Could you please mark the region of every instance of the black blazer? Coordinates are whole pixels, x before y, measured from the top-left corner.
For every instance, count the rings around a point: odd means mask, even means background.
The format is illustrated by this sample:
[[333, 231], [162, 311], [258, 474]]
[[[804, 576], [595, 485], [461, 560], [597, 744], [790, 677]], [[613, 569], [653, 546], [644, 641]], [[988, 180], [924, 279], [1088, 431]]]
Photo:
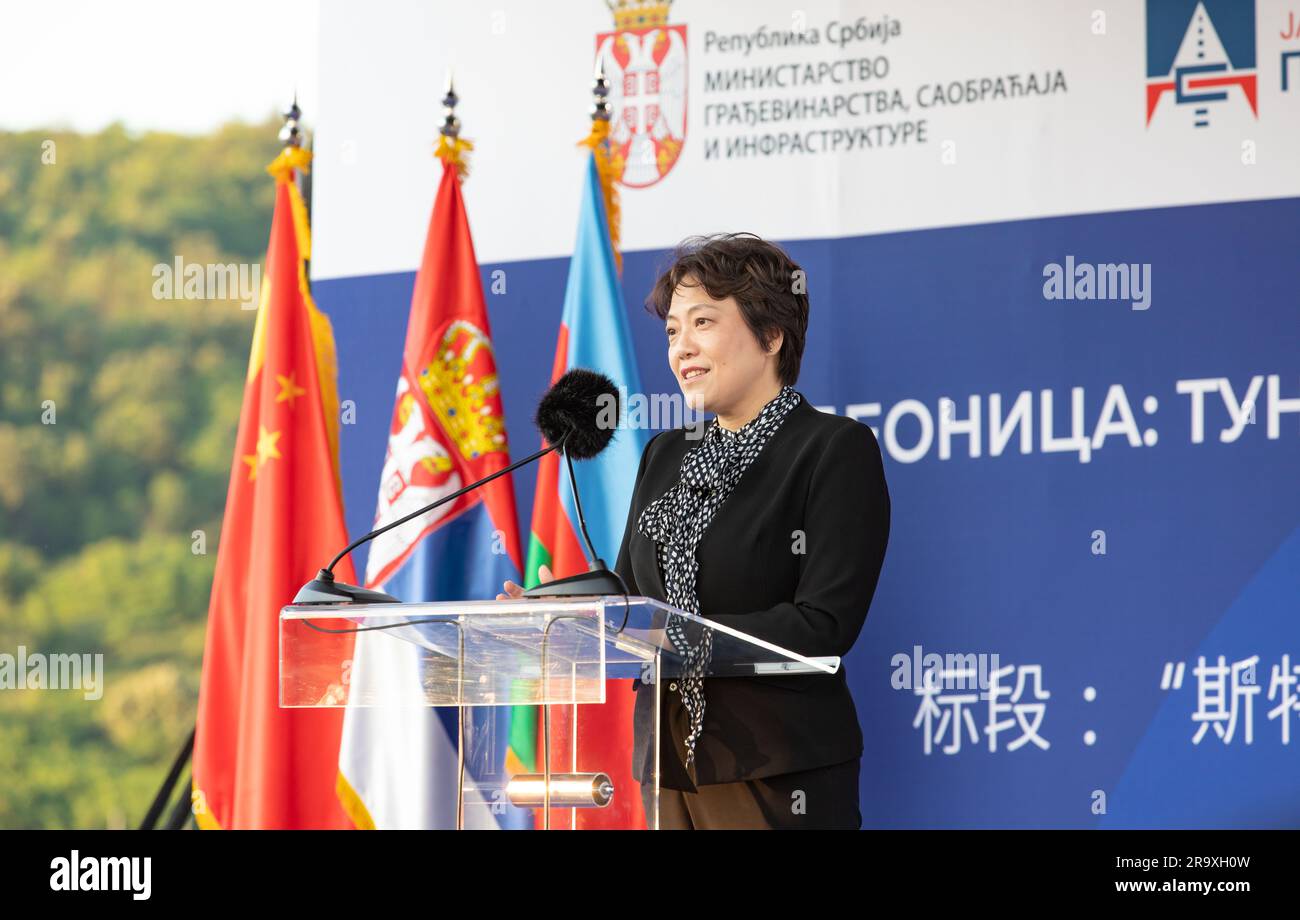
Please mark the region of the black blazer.
[[[817, 410], [804, 399], [791, 411], [712, 519], [698, 546], [697, 595], [702, 616], [807, 656], [846, 656], [859, 634], [875, 590], [886, 549], [890, 523], [890, 503], [878, 445], [871, 429], [857, 421]], [[696, 743], [695, 779], [684, 770], [684, 744], [689, 722], [681, 694], [665, 684], [660, 729], [661, 787], [691, 791], [702, 785], [761, 778], [853, 760], [863, 752], [863, 739], [843, 667], [835, 674], [706, 679], [703, 730]], [[644, 508], [678, 481], [685, 452], [699, 444], [679, 428], [655, 435], [643, 452], [616, 568], [633, 594], [666, 599], [653, 542], [639, 533], [635, 524]], [[647, 685], [637, 684], [633, 776], [641, 783], [653, 752], [646, 739], [654, 699]]]

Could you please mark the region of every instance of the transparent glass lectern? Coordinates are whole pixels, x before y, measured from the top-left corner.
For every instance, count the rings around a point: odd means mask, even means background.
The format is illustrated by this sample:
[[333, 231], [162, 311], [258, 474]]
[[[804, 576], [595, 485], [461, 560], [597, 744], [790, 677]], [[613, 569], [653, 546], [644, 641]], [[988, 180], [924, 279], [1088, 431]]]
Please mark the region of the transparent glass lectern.
[[[609, 596], [401, 604], [287, 606], [280, 614], [280, 706], [285, 707], [370, 707], [392, 711], [456, 707], [457, 775], [446, 781], [455, 783], [455, 827], [576, 828], [576, 810], [607, 808], [617, 796], [643, 798], [645, 827], [658, 829], [660, 744], [672, 742], [658, 737], [663, 682], [680, 676], [688, 650], [707, 648], [705, 676], [718, 677], [819, 673], [836, 674], [839, 658], [808, 658], [646, 597]], [[639, 788], [616, 788], [610, 774], [630, 776], [632, 741], [603, 748], [625, 750], [624, 763], [595, 762], [578, 742], [577, 724], [592, 708], [607, 705], [607, 680], [641, 681], [638, 694], [651, 694], [653, 715], [644, 728], [646, 759]], [[516, 706], [539, 706], [538, 725], [543, 727], [533, 770], [509, 768], [501, 734], [492, 725]], [[564, 732], [553, 732], [552, 715], [563, 715]]]

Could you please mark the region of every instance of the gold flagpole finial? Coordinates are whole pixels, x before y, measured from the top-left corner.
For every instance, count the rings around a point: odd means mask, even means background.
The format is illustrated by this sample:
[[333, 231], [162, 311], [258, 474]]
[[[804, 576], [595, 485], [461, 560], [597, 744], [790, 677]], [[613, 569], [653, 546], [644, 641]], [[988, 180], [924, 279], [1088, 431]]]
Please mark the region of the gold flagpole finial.
[[449, 67], [447, 74], [446, 87], [442, 100], [443, 112], [443, 120], [439, 130], [440, 135], [435, 154], [443, 162], [454, 166], [459, 179], [464, 180], [468, 173], [467, 152], [473, 149], [473, 143], [460, 137], [461, 122], [454, 111], [460, 99], [455, 90], [452, 72]]
[[278, 136], [283, 146], [278, 156], [267, 167], [267, 171], [279, 182], [289, 182], [295, 170], [302, 173], [307, 173], [312, 157], [311, 151], [302, 148], [303, 136], [300, 124], [302, 112], [298, 105], [295, 89], [293, 104], [283, 114], [284, 122]]
[[590, 107], [591, 127], [589, 135], [578, 144], [589, 147], [593, 152], [602, 190], [611, 243], [616, 263], [621, 272], [621, 254], [619, 250], [620, 230], [620, 208], [615, 182], [617, 178], [611, 147], [610, 136], [612, 109], [609, 99], [609, 85], [602, 60], [598, 60], [593, 79], [592, 102]]

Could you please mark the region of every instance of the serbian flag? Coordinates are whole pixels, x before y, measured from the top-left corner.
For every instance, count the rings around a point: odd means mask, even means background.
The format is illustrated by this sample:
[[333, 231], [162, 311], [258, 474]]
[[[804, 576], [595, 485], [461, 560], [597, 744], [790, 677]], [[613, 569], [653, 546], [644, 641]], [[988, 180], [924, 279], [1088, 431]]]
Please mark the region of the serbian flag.
[[[629, 394], [640, 393], [640, 381], [627, 323], [613, 233], [618, 221], [603, 129], [609, 124], [598, 121], [585, 144], [593, 150], [586, 159], [576, 247], [571, 262], [551, 380], [554, 384], [569, 368], [582, 367], [602, 372]], [[608, 808], [552, 811], [552, 827], [601, 828], [644, 828], [646, 824], [637, 784], [631, 776], [632, 718], [635, 696], [629, 681], [607, 681], [606, 705], [577, 705], [577, 729], [570, 723], [571, 707], [553, 706], [551, 713], [552, 770], [562, 763], [567, 773], [576, 737], [578, 772], [601, 771], [609, 774], [617, 793]], [[649, 436], [645, 431], [620, 427], [609, 446], [595, 459], [573, 464], [589, 532], [597, 553], [612, 566], [619, 550], [641, 454]], [[540, 459], [525, 576], [528, 588], [537, 584], [540, 565], [547, 564], [556, 578], [582, 573], [589, 569], [580, 538], [573, 495], [562, 456], [553, 451]], [[521, 771], [542, 772], [538, 709], [519, 710], [511, 740], [512, 764]]]
[[[502, 400], [485, 303], [460, 184], [467, 141], [443, 137], [437, 153], [444, 165], [414, 289], [387, 450], [378, 490], [376, 529], [510, 464]], [[456, 708], [348, 708], [341, 747], [337, 752], [339, 798], [359, 828], [435, 829], [456, 827], [458, 714]], [[505, 475], [372, 541], [364, 585], [384, 590], [406, 603], [494, 598], [504, 580], [520, 580], [521, 552], [512, 477]], [[488, 829], [531, 825], [531, 812], [504, 804], [505, 756], [512, 710], [508, 707], [479, 706], [468, 708], [466, 768], [465, 828]], [[357, 636], [351, 682], [396, 691], [421, 686], [421, 647], [377, 631]]]
[[[276, 181], [276, 200], [210, 601], [193, 758], [193, 809], [200, 828], [254, 829], [347, 828], [351, 823], [333, 793], [343, 714], [339, 709], [280, 709], [278, 611], [347, 542], [337, 458], [338, 418], [335, 351], [331, 326], [312, 301], [305, 272], [311, 246], [306, 208], [295, 182], [295, 171], [305, 171], [312, 155], [288, 146], [268, 168]], [[335, 571], [341, 582], [354, 580], [351, 564], [345, 559]]]

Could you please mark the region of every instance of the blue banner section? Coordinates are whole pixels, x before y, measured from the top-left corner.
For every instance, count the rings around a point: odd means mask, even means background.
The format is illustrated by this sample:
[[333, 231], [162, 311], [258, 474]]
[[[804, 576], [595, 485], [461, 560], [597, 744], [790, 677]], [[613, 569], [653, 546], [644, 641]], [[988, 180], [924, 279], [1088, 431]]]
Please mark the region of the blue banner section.
[[[1296, 826], [1300, 819], [1300, 711], [1296, 702], [1300, 639], [1300, 311], [1295, 264], [1300, 247], [1300, 199], [1286, 199], [1062, 217], [787, 244], [807, 274], [813, 316], [798, 389], [817, 405], [859, 418], [879, 432], [893, 504], [891, 544], [871, 614], [846, 666], [866, 739], [862, 781], [864, 827], [1001, 827]], [[370, 528], [414, 274], [317, 281], [315, 295], [333, 321], [340, 352], [340, 396], [356, 413], [342, 429], [342, 461], [350, 533]], [[482, 266], [514, 458], [539, 446], [531, 414], [549, 378], [568, 266], [564, 259]], [[668, 368], [662, 324], [641, 306], [666, 253], [625, 253], [623, 289], [643, 384], [648, 393], [678, 393]], [[530, 521], [534, 473], [515, 474], [521, 520]]]

